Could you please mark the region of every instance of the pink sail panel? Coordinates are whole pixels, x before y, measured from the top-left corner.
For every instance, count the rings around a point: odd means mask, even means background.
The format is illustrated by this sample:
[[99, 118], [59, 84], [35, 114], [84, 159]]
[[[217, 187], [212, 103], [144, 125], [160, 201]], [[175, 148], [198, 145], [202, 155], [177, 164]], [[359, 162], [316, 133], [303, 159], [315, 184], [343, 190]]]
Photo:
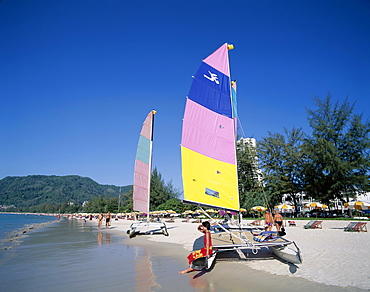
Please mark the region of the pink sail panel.
[[141, 135], [150, 140], [152, 140], [152, 125], [153, 115], [153, 111], [149, 113], [144, 122], [142, 128], [140, 135]]
[[213, 53], [203, 60], [203, 62], [207, 64], [216, 69], [225, 75], [230, 77], [229, 59], [228, 52], [228, 44], [226, 43], [223, 45]]
[[134, 210], [149, 213], [149, 190], [150, 184], [149, 179], [150, 181], [149, 172], [149, 165], [139, 160], [135, 160], [134, 182], [133, 191], [134, 197], [133, 201], [134, 205]]
[[183, 122], [182, 141], [182, 146], [183, 146], [198, 153], [226, 163], [236, 164], [235, 149], [234, 120], [230, 118], [218, 114], [208, 109], [189, 99], [187, 99]]

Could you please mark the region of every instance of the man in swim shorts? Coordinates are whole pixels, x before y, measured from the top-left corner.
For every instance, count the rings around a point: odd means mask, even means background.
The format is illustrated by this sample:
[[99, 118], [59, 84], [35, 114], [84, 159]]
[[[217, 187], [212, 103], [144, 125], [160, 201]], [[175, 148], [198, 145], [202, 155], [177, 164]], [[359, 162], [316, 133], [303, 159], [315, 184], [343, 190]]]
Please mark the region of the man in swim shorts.
[[279, 232], [281, 231], [281, 227], [283, 224], [283, 219], [280, 213], [276, 210], [275, 209], [274, 221], [277, 231]]
[[267, 209], [265, 212], [265, 231], [271, 231], [272, 229], [273, 223], [273, 219], [271, 214]]
[[107, 229], [110, 225], [111, 227], [110, 219], [111, 221], [111, 215], [109, 210], [108, 212], [105, 216], [106, 220], [106, 227]]

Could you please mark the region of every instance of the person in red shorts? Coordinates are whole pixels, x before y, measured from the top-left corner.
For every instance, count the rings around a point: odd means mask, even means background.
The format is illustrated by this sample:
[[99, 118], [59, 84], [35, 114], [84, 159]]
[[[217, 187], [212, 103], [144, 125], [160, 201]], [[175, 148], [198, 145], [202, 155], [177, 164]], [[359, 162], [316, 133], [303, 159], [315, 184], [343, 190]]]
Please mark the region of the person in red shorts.
[[191, 263], [195, 260], [201, 257], [205, 257], [209, 258], [209, 257], [212, 253], [212, 240], [210, 232], [210, 223], [207, 221], [203, 222], [202, 223], [202, 224], [198, 226], [198, 230], [203, 233], [204, 233], [204, 241], [203, 239], [204, 246], [202, 249], [191, 252], [187, 258], [188, 258], [189, 264], [190, 265], [187, 269], [177, 272], [183, 274], [188, 273], [193, 271], [195, 270], [191, 267]]

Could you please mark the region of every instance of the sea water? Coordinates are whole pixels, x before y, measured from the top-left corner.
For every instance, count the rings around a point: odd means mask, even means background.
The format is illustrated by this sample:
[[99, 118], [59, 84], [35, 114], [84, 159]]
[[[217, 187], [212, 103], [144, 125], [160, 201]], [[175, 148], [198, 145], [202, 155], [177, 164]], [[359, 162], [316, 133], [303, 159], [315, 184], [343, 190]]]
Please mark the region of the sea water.
[[[29, 230], [34, 228], [41, 224], [57, 220], [55, 216], [44, 215], [30, 214], [20, 214], [0, 213], [0, 249], [7, 248], [3, 245], [9, 245], [9, 242], [11, 242], [11, 237], [15, 242], [17, 236], [23, 233], [25, 233]], [[4, 243], [7, 242], [7, 244]]]
[[56, 220], [56, 217], [52, 216], [41, 215], [33, 214], [16, 214], [4, 213], [0, 213], [0, 241], [10, 236], [11, 233], [23, 228], [31, 226], [37, 224], [44, 223]]

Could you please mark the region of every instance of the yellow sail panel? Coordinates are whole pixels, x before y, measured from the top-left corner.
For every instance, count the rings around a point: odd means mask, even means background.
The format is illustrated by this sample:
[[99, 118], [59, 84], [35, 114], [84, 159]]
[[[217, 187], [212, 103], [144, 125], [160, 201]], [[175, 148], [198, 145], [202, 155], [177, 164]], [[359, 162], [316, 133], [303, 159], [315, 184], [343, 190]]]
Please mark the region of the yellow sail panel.
[[182, 173], [184, 193], [184, 201], [193, 202], [205, 205], [233, 210], [239, 210], [239, 201], [237, 179], [237, 166], [235, 165], [216, 160], [193, 151], [183, 146], [181, 147], [182, 161]]

